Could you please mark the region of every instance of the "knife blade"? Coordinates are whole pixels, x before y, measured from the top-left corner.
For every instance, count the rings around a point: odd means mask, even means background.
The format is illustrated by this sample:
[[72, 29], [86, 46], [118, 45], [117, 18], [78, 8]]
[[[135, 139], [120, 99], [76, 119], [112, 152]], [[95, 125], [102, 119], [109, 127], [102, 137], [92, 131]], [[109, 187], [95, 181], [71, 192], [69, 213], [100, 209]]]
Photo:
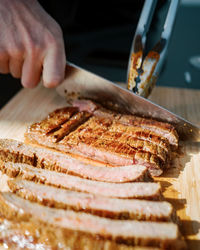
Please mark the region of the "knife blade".
[[131, 113], [146, 117], [150, 117], [160, 121], [168, 122], [174, 125], [176, 128], [181, 140], [194, 141], [200, 142], [200, 126], [195, 125], [181, 117], [156, 104], [149, 100], [137, 95], [130, 91], [125, 89], [110, 81], [106, 79], [70, 63], [67, 63], [66, 68], [66, 75], [65, 79], [61, 85], [57, 87], [56, 91], [57, 91], [59, 95], [68, 99], [75, 98], [84, 98], [93, 100], [102, 103], [107, 103], [118, 107]]

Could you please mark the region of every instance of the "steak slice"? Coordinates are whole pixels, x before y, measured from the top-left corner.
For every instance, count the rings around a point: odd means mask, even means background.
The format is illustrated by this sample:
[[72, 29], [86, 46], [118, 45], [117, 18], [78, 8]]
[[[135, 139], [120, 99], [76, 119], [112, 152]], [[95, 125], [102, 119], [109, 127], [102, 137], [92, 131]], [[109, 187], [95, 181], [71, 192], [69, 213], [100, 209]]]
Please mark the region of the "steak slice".
[[[66, 107], [68, 108], [64, 108], [58, 109], [49, 114], [45, 119], [38, 123], [34, 123], [29, 129], [30, 133], [35, 133], [40, 135], [41, 136], [47, 136], [51, 142], [57, 142], [74, 130], [83, 123], [88, 120], [91, 115], [91, 114], [85, 111], [81, 112], [77, 112], [77, 108], [70, 107]], [[76, 111], [69, 113], [69, 108], [74, 109], [76, 109]], [[63, 115], [63, 117], [59, 116]], [[55, 114], [55, 119], [54, 117]]]
[[53, 131], [59, 127], [65, 122], [69, 120], [71, 116], [78, 112], [78, 109], [74, 107], [67, 107], [63, 108], [57, 109], [49, 114], [46, 119], [38, 123], [33, 124], [32, 127], [37, 130], [37, 129], [41, 131], [41, 133], [46, 134], [51, 133], [49, 132]]
[[[141, 143], [134, 143], [134, 138], [133, 141], [129, 138], [129, 145], [126, 140], [122, 139], [116, 140], [111, 136], [116, 134], [115, 133], [109, 134], [109, 140], [106, 140], [106, 134], [103, 133], [102, 130], [106, 131], [109, 126], [110, 122], [105, 120], [96, 122], [97, 118], [93, 117], [74, 131], [72, 132], [57, 143], [53, 140], [51, 135], [47, 136], [43, 134], [31, 127], [25, 135], [26, 140], [30, 143], [45, 146], [59, 150], [62, 152], [76, 154], [85, 157], [100, 161], [107, 164], [111, 164], [120, 166], [127, 165], [139, 164], [148, 167], [149, 171], [153, 176], [157, 176], [161, 175], [165, 166], [164, 162], [155, 154], [143, 150], [148, 148], [148, 150], [152, 151], [157, 152], [160, 157], [166, 157], [164, 150], [159, 150], [152, 146], [142, 143], [143, 148], [141, 150]], [[93, 131], [89, 133], [89, 129], [93, 127]], [[88, 127], [87, 133], [84, 131]], [[133, 146], [139, 147], [135, 149]]]
[[[156, 155], [164, 162], [169, 154], [169, 150], [149, 141], [134, 137], [132, 134], [130, 129], [126, 129], [126, 127], [129, 128], [129, 127], [119, 124], [112, 122], [108, 119], [100, 118], [96, 117], [92, 117], [92, 118], [82, 125], [75, 131], [69, 135], [66, 139], [66, 141], [68, 137], [69, 139], [74, 136], [74, 134], [78, 136], [79, 139], [83, 137], [90, 138], [100, 139], [112, 141], [116, 141], [127, 144], [133, 148], [137, 151], [141, 151], [149, 152]], [[120, 128], [117, 127], [121, 127], [121, 132], [120, 129]], [[122, 127], [124, 127], [124, 131], [123, 129]]]
[[92, 159], [101, 161], [105, 163], [114, 165], [119, 166], [123, 166], [137, 164], [142, 165], [147, 167], [152, 176], [157, 176], [161, 175], [163, 171], [164, 165], [157, 156], [150, 153], [142, 151], [138, 151], [133, 148], [126, 143], [117, 142], [117, 141], [106, 140], [102, 138], [97, 139], [93, 137], [82, 137], [78, 134], [72, 133], [71, 136], [67, 136], [56, 145], [55, 148], [63, 152], [69, 153], [69, 152], [80, 155], [85, 156]]
[[[129, 126], [122, 124], [110, 119], [97, 116], [89, 120], [89, 122], [86, 122], [83, 128], [89, 127], [93, 129], [97, 134], [97, 128], [102, 136], [102, 132], [111, 132], [127, 134], [127, 136], [131, 136], [134, 140], [138, 140], [136, 139], [147, 141], [147, 143], [150, 142], [159, 148], [162, 148], [156, 151], [159, 155], [161, 150], [165, 151], [162, 153], [164, 154], [169, 152], [169, 145], [168, 140], [164, 139], [148, 130], [139, 127]], [[50, 136], [49, 140], [51, 139], [56, 142], [60, 140], [83, 123], [92, 115], [87, 112], [83, 111], [77, 113], [64, 123], [48, 133]], [[48, 127], [48, 120], [46, 119], [41, 122], [37, 124], [37, 122], [29, 127], [28, 133], [35, 134], [33, 133], [45, 135], [43, 127], [46, 120]], [[55, 112], [53, 112], [49, 115], [52, 117]], [[40, 131], [40, 123], [42, 126]]]
[[95, 180], [100, 181], [121, 183], [126, 182], [133, 182], [140, 181], [138, 182], [147, 181], [151, 181], [147, 168], [143, 166], [139, 165], [119, 167], [94, 166], [80, 161], [69, 156], [64, 154], [47, 149], [43, 148], [35, 147], [30, 146], [32, 145], [27, 145], [21, 142], [9, 139], [0, 139], [0, 159], [4, 161], [9, 161], [22, 163], [26, 163], [40, 168], [44, 168], [74, 175], [79, 176], [83, 178]]
[[142, 182], [128, 183], [110, 183], [95, 181], [79, 178], [79, 177], [47, 170], [43, 169], [39, 169], [26, 164], [18, 163], [7, 162], [0, 164], [0, 170], [4, 173], [11, 177], [22, 176], [22, 178], [28, 180], [32, 180], [36, 182], [40, 182], [45, 184], [63, 188], [71, 190], [109, 197], [118, 198], [128, 198], [147, 199], [151, 199], [155, 200], [160, 199], [161, 191], [160, 185], [157, 183], [146, 183]]
[[[83, 156], [82, 157], [93, 159], [108, 164], [122, 166], [136, 164], [144, 165], [149, 168], [150, 173], [154, 176], [158, 176], [162, 174], [164, 168], [169, 165], [170, 157], [170, 149], [166, 139], [164, 139], [147, 129], [131, 125], [128, 126], [118, 121], [122, 115], [116, 114], [109, 110], [109, 116], [112, 115], [113, 119], [107, 118], [103, 118], [100, 116], [91, 116], [89, 112], [81, 110], [66, 121], [55, 130], [55, 128], [47, 134], [43, 133], [43, 129], [39, 130], [40, 122], [38, 125], [30, 126], [25, 136], [27, 142], [33, 144], [40, 145], [52, 148], [65, 153], [70, 153]], [[52, 117], [53, 113], [49, 115]], [[89, 111], [92, 110], [91, 106]], [[40, 123], [44, 126], [43, 122]]]
[[35, 201], [47, 206], [66, 209], [71, 209], [77, 211], [82, 211], [105, 217], [117, 219], [131, 219], [140, 220], [163, 221], [167, 221], [171, 220], [172, 214], [172, 207], [170, 203], [162, 201], [161, 202], [157, 201], [136, 200], [132, 199], [124, 200], [119, 199], [107, 198], [100, 196], [95, 196], [91, 194], [84, 193], [66, 190], [40, 184], [20, 179], [8, 180], [8, 185], [11, 190], [18, 195], [26, 199], [33, 201]]
[[150, 143], [162, 148], [168, 155], [171, 153], [169, 141], [166, 138], [162, 137], [161, 137], [154, 132], [150, 131], [150, 130], [139, 127], [136, 127], [128, 125], [123, 124], [116, 121], [113, 121], [112, 125], [109, 130], [111, 132], [117, 132], [121, 133], [126, 134], [134, 138], [138, 138], [138, 139], [150, 142]]
[[86, 112], [82, 111], [84, 112], [81, 112], [77, 113], [73, 116], [66, 122], [62, 124], [60, 128], [51, 134], [51, 139], [55, 142], [57, 142], [64, 138], [65, 136], [69, 134], [83, 123], [88, 120], [91, 115], [90, 113]]
[[91, 241], [98, 236], [101, 239], [109, 240], [115, 243], [122, 243], [130, 245], [152, 246], [170, 249], [175, 249], [180, 248], [179, 234], [177, 225], [172, 223], [160, 222], [155, 222], [133, 221], [113, 220], [79, 212], [79, 213], [69, 210], [65, 210], [46, 207], [23, 199], [11, 193], [1, 193], [0, 198], [0, 213], [8, 219], [32, 222], [34, 223], [38, 221], [41, 225], [48, 225], [50, 230], [63, 232], [67, 237], [69, 237], [75, 233], [81, 238], [85, 236], [91, 238]]
[[114, 111], [111, 112], [111, 111], [101, 107], [101, 105], [95, 103], [89, 100], [74, 100], [72, 104], [75, 107], [79, 108], [80, 111], [87, 111], [97, 116], [105, 117], [116, 120], [120, 123], [137, 127], [139, 127], [150, 130], [154, 132], [162, 137], [166, 138], [170, 143], [173, 148], [173, 149], [177, 149], [178, 145], [178, 135], [173, 125], [169, 124], [170, 123], [161, 122], [151, 119], [147, 118], [143, 118], [135, 115], [129, 115], [119, 114]]
[[11, 249], [15, 250], [28, 249], [38, 249], [53, 250], [58, 249], [83, 250], [87, 249], [88, 250], [124, 250], [159, 250], [159, 248], [149, 247], [138, 247], [128, 246], [123, 244], [119, 244], [112, 242], [108, 240], [91, 240], [84, 237], [78, 238], [76, 234], [70, 234], [70, 238], [60, 232], [57, 233], [57, 230], [51, 228], [49, 229], [46, 225], [42, 227], [38, 222], [17, 221], [9, 221], [5, 219], [0, 219], [0, 249]]
[[11, 249], [15, 250], [24, 249], [42, 249], [51, 250], [55, 249], [53, 243], [51, 247], [48, 243], [49, 239], [48, 235], [45, 235], [46, 242], [43, 237], [43, 239], [42, 239], [41, 235], [38, 231], [38, 229], [33, 226], [33, 224], [28, 223], [24, 222], [20, 222], [10, 221], [2, 218], [1, 220], [0, 218], [0, 249]]

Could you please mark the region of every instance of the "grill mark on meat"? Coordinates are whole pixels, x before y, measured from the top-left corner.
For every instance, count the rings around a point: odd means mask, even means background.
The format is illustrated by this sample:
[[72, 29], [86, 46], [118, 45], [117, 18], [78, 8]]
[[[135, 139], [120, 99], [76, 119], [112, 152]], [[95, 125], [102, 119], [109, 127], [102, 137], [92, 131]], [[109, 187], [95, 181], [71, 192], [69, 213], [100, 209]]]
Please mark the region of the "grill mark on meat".
[[133, 150], [140, 151], [144, 151], [149, 152], [153, 154], [155, 154], [163, 161], [165, 161], [169, 153], [169, 152], [164, 150], [163, 148], [158, 145], [150, 143], [149, 141], [145, 141], [141, 139], [133, 137], [132, 135], [119, 131], [118, 133], [118, 126], [112, 124], [114, 123], [107, 119], [99, 119], [95, 117], [93, 117], [85, 124], [81, 126], [79, 130], [73, 131], [75, 132], [65, 139], [73, 142], [74, 141], [70, 138], [77, 134], [79, 139], [83, 137], [91, 137], [95, 139], [112, 140], [117, 141], [128, 144], [131, 147], [135, 149]]
[[20, 176], [24, 179], [42, 183], [71, 190], [99, 195], [107, 197], [120, 198], [122, 199], [127, 198], [145, 199], [156, 200], [160, 199], [161, 195], [161, 191], [159, 183], [144, 182], [124, 183], [109, 183], [103, 182], [84, 179], [79, 177], [47, 170], [45, 169], [39, 169], [26, 164], [18, 163], [6, 162], [0, 165], [0, 170], [11, 177], [15, 177]]
[[52, 140], [42, 135], [36, 131], [32, 132], [33, 133], [28, 132], [25, 137], [29, 142], [53, 148], [62, 152], [75, 154], [101, 161], [102, 162], [116, 165], [121, 166], [125, 165], [140, 164], [144, 165], [149, 168], [150, 173], [157, 176], [163, 173], [164, 162], [155, 154], [152, 154], [143, 150], [136, 150], [132, 145], [128, 145], [125, 141], [123, 144], [120, 140], [105, 140], [104, 135], [109, 128], [113, 123], [108, 119], [100, 119], [93, 117], [86, 122], [82, 125], [76, 130], [72, 132], [57, 143], [52, 142]]
[[142, 128], [151, 130], [152, 131], [167, 139], [170, 143], [172, 145], [173, 149], [177, 149], [178, 145], [178, 135], [173, 125], [169, 124], [170, 123], [159, 122], [155, 120], [151, 119], [144, 118], [132, 115], [124, 115], [120, 117], [119, 122], [124, 124], [142, 127]]
[[130, 136], [126, 135], [124, 135], [121, 133], [108, 133], [103, 135], [105, 138], [108, 134], [108, 137], [113, 136], [111, 137], [115, 140], [119, 139], [121, 142], [126, 143], [131, 147], [138, 151], [144, 151], [149, 152], [158, 156], [163, 162], [165, 161], [167, 156], [165, 151], [160, 148], [160, 147], [150, 143], [148, 141], [144, 141], [140, 139], [135, 139]]
[[[43, 145], [60, 151], [66, 153], [71, 153], [79, 155], [83, 157], [88, 157], [94, 160], [98, 160], [106, 164], [113, 164], [118, 166], [137, 165], [142, 165], [148, 167], [148, 168], [152, 176], [158, 176], [162, 174], [164, 165], [162, 163], [156, 155], [153, 155], [148, 152], [138, 152], [125, 144], [120, 143], [112, 143], [108, 141], [98, 140], [95, 145], [91, 144], [96, 140], [93, 138], [83, 138], [84, 142], [75, 139], [74, 137], [70, 139], [65, 138], [58, 143], [53, 143], [46, 137], [41, 137], [37, 134], [27, 134], [26, 138], [30, 144], [31, 143], [38, 145]], [[108, 147], [111, 147], [108, 152]]]
[[168, 140], [159, 136], [148, 130], [143, 129], [138, 127], [128, 126], [119, 123], [113, 120], [106, 118], [92, 117], [88, 122], [81, 126], [80, 125], [80, 130], [77, 130], [77, 133], [90, 133], [94, 134], [94, 130], [98, 136], [102, 136], [105, 132], [120, 133], [122, 133], [128, 136], [130, 136], [134, 139], [143, 140], [150, 142], [158, 147], [162, 147], [166, 154], [169, 154], [170, 150]]
[[[142, 140], [137, 138], [133, 138], [133, 137], [126, 134], [124, 134], [120, 132], [113, 132], [107, 131], [103, 129], [94, 127], [96, 128], [94, 130], [91, 128], [86, 128], [79, 132], [80, 131], [75, 131], [75, 133], [79, 139], [79, 140], [84, 141], [85, 138], [90, 138], [99, 139], [107, 141], [115, 141], [126, 144], [127, 145], [132, 148], [136, 151], [142, 151], [151, 153], [158, 156], [163, 162], [165, 162], [168, 155], [162, 148], [158, 146], [147, 141]], [[70, 138], [75, 136], [74, 135], [70, 135], [66, 140], [72, 141], [73, 144], [73, 140]]]
[[144, 140], [163, 148], [168, 154], [170, 153], [170, 149], [168, 140], [163, 137], [161, 137], [157, 135], [153, 132], [149, 130], [138, 127], [123, 125], [125, 124], [121, 124], [115, 121], [114, 121], [109, 131], [112, 132], [117, 132], [130, 135], [131, 136], [134, 138], [136, 138]]
[[33, 124], [30, 128], [31, 129], [37, 130], [46, 135], [53, 131], [57, 130], [60, 126], [68, 120], [69, 120], [71, 116], [78, 112], [78, 109], [74, 107], [66, 107], [64, 108], [58, 109], [50, 113], [45, 119], [38, 123]]
[[40, 224], [40, 228], [48, 227], [50, 235], [53, 229], [57, 233], [62, 232], [68, 239], [74, 232], [81, 238], [86, 236], [92, 239], [95, 239], [97, 235], [100, 240], [109, 240], [112, 242], [122, 244], [148, 246], [160, 247], [164, 249], [180, 249], [184, 247], [179, 244], [184, 244], [180, 239], [178, 228], [176, 224], [165, 222], [155, 222], [133, 221], [113, 220], [106, 218], [102, 218], [97, 216], [84, 213], [46, 207], [23, 199], [11, 193], [1, 193], [0, 198], [0, 213], [8, 219], [12, 219], [15, 221], [23, 221]]
[[[143, 150], [136, 150], [132, 145], [125, 143], [125, 139], [123, 143], [119, 143], [115, 140], [114, 142], [106, 140], [105, 136], [110, 134], [106, 132], [112, 124], [108, 119], [98, 119], [92, 116], [92, 118], [78, 128], [78, 129], [71, 133], [62, 140], [61, 140], [59, 144], [54, 144], [46, 138], [46, 140], [42, 139], [44, 138], [39, 139], [39, 136], [36, 135], [36, 142], [40, 143], [44, 145], [58, 149], [65, 152], [71, 152], [79, 154], [86, 155], [95, 159], [100, 160], [107, 163], [119, 165], [143, 164], [150, 167], [152, 174], [155, 168], [157, 169], [157, 173], [153, 173], [157, 175], [162, 173], [161, 169], [163, 164], [155, 154], [152, 155], [147, 152], [143, 152]], [[109, 154], [110, 151], [113, 155]], [[158, 150], [158, 156], [159, 154], [159, 148]], [[115, 135], [113, 132], [113, 136]], [[29, 138], [30, 141], [30, 135]]]
[[85, 163], [58, 152], [53, 151], [48, 149], [30, 146], [18, 141], [7, 139], [0, 139], [0, 159], [4, 161], [10, 161], [14, 162], [25, 163], [35, 166], [39, 168], [43, 168], [65, 173], [82, 177], [83, 178], [95, 180], [100, 181], [120, 183], [127, 182], [133, 182], [150, 181], [152, 180], [146, 167], [139, 165], [135, 165], [119, 167], [95, 166]]
[[52, 141], [54, 142], [58, 142], [64, 138], [66, 136], [75, 130], [83, 123], [89, 119], [91, 115], [90, 113], [86, 112], [81, 112], [77, 113], [71, 117], [68, 121], [62, 124], [60, 128], [59, 128], [54, 132], [48, 135], [50, 136]]
[[[145, 131], [140, 128], [135, 129], [132, 125], [132, 130], [126, 126], [108, 118], [90, 117], [89, 113], [84, 114], [82, 111], [77, 114], [74, 117], [79, 117], [77, 125], [76, 123], [77, 119], [74, 119], [76, 125], [74, 127], [73, 117], [62, 126], [62, 128], [53, 133], [49, 134], [48, 138], [44, 135], [33, 128], [28, 131], [25, 136], [28, 142], [45, 146], [67, 153], [71, 153], [79, 155], [83, 157], [93, 157], [93, 159], [110, 164], [119, 165], [143, 164], [148, 167], [153, 176], [162, 174], [164, 167], [167, 167], [170, 159], [170, 151], [162, 137], [159, 141], [158, 137]], [[142, 138], [136, 138], [135, 136], [142, 134]], [[150, 140], [154, 141], [153, 144]], [[161, 144], [156, 144], [158, 142]], [[84, 119], [84, 123], [82, 123]]]
[[144, 165], [149, 168], [150, 173], [153, 175], [160, 175], [162, 172], [163, 164], [157, 156], [148, 152], [138, 151], [131, 147], [127, 143], [123, 143], [116, 141], [106, 140], [103, 138], [98, 138], [98, 139], [91, 137], [86, 136], [82, 137], [77, 132], [76, 136], [74, 133], [71, 138], [70, 136], [63, 139], [58, 145], [59, 149], [64, 152], [71, 152], [79, 154], [86, 155], [93, 159], [99, 160], [103, 162], [120, 166], [126, 165], [139, 164]]
[[[173, 125], [169, 124], [170, 123], [161, 122], [148, 118], [144, 118], [134, 115], [129, 115], [119, 114], [114, 111], [111, 111], [101, 107], [100, 104], [96, 105], [96, 108], [91, 109], [87, 108], [91, 105], [91, 101], [87, 100], [76, 100], [71, 104], [75, 107], [79, 108], [79, 110], [86, 111], [93, 113], [94, 115], [115, 120], [122, 124], [136, 126], [134, 127], [139, 127], [150, 130], [154, 132], [162, 137], [164, 137], [169, 141], [171, 145], [174, 150], [177, 149], [178, 145], [178, 135]], [[95, 106], [95, 104], [93, 101], [93, 106]], [[87, 106], [87, 101], [88, 103], [88, 107]]]
[[140, 220], [163, 221], [170, 221], [172, 216], [172, 207], [170, 203], [162, 201], [161, 202], [157, 201], [135, 200], [136, 199], [123, 200], [119, 199], [107, 198], [100, 196], [96, 196], [89, 194], [66, 190], [35, 183], [34, 182], [18, 179], [13, 180], [9, 180], [8, 183], [9, 188], [15, 193], [22, 198], [52, 207], [67, 209], [71, 209], [75, 211], [81, 211], [104, 217], [116, 219], [131, 219]]
[[[89, 102], [91, 104], [89, 110], [91, 113], [99, 110], [104, 113], [108, 113], [108, 117], [104, 118], [97, 116], [90, 117], [89, 113], [85, 111], [82, 111], [76, 114], [59, 129], [56, 132], [50, 133], [48, 137], [39, 131], [33, 128], [28, 131], [25, 136], [27, 142], [49, 147], [66, 153], [70, 153], [97, 160], [106, 163], [120, 166], [134, 164], [142, 164], [148, 167], [152, 175], [158, 175], [162, 174], [164, 168], [169, 166], [170, 156], [170, 149], [166, 139], [157, 135], [149, 130], [151, 128], [144, 129], [143, 126], [145, 124], [159, 127], [161, 126], [159, 122], [148, 119], [126, 115], [118, 114], [112, 111], [107, 111], [99, 106], [95, 107], [93, 103]], [[136, 121], [140, 121], [142, 125], [138, 127], [134, 125], [128, 126], [119, 121], [129, 121], [129, 125], [131, 124], [130, 119]], [[87, 109], [87, 101], [85, 100], [77, 101], [81, 103], [83, 102], [85, 106], [80, 108], [82, 110]], [[172, 126], [168, 123], [166, 127], [169, 131]], [[73, 117], [79, 117], [78, 119], [74, 119], [76, 125], [74, 126]]]

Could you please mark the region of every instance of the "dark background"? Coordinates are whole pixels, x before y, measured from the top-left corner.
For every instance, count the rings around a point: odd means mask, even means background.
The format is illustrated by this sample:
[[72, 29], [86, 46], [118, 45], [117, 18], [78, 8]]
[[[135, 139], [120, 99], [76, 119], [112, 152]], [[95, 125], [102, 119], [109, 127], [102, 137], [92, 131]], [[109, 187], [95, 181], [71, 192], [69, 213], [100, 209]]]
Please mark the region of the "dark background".
[[[53, 0], [40, 0], [41, 4], [46, 10], [61, 26], [63, 30], [67, 57], [68, 61], [72, 62], [91, 71], [103, 76], [113, 81], [125, 82], [127, 66], [130, 48], [143, 3], [141, 0], [101, 1], [65, 1], [61, 2]], [[156, 85], [161, 86], [192, 88], [200, 89], [200, 70], [192, 66], [188, 61], [192, 56], [200, 54], [200, 1], [185, 1], [180, 5], [174, 30], [170, 44], [166, 62]], [[21, 88], [20, 81], [11, 77], [10, 75], [0, 75], [0, 108]], [[153, 46], [159, 36], [166, 14], [168, 7], [168, 1], [160, 0], [155, 14], [151, 28], [152, 32], [150, 43]]]

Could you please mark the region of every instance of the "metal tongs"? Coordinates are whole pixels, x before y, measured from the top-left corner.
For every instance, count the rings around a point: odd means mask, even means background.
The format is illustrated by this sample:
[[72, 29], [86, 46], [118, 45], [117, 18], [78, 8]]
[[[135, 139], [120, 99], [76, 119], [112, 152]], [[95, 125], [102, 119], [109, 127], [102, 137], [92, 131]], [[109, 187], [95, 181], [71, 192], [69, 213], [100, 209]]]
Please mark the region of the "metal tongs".
[[161, 35], [160, 39], [153, 49], [146, 53], [145, 48], [145, 44], [147, 40], [147, 33], [149, 29], [155, 9], [158, 0], [145, 0], [145, 1], [138, 24], [136, 30], [132, 45], [129, 59], [128, 70], [128, 89], [139, 95], [144, 97], [148, 97], [154, 87], [163, 64], [166, 57], [168, 47], [175, 20], [176, 15], [180, 0], [171, 0], [167, 15]]

